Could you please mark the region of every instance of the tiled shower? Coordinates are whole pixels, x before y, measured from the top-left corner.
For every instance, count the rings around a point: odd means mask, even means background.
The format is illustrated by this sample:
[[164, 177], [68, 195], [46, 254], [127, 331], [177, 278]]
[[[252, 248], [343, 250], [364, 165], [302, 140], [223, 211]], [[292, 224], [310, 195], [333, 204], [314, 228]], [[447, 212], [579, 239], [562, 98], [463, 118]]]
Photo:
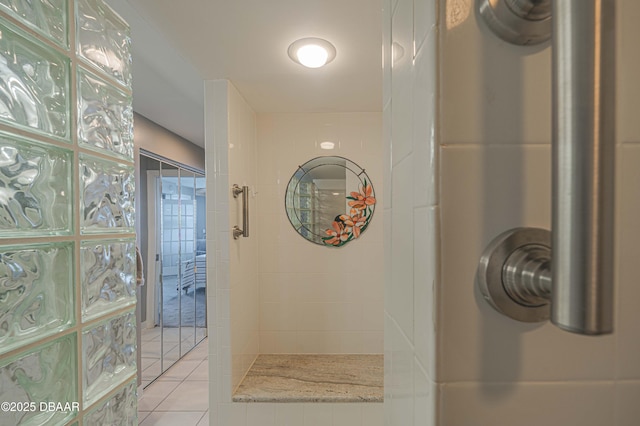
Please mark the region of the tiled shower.
[[[215, 267], [210, 263], [209, 276], [216, 276], [216, 292], [209, 291], [210, 323], [210, 424], [242, 426], [286, 424], [299, 425], [382, 425], [382, 403], [232, 402], [232, 394], [258, 354], [381, 354], [383, 350], [382, 228], [384, 217], [381, 200], [366, 232], [357, 240], [341, 248], [324, 247], [306, 241], [292, 228], [285, 210], [285, 193], [289, 180], [301, 165], [315, 157], [333, 155], [346, 157], [365, 169], [375, 188], [376, 200], [384, 198], [382, 180], [382, 122], [380, 112], [328, 113], [256, 113], [229, 81], [210, 81], [206, 83], [207, 163], [208, 188], [215, 188], [214, 197], [208, 197], [208, 224], [219, 232], [208, 234], [208, 253], [215, 253]], [[234, 225], [242, 225], [241, 203], [230, 195], [233, 183], [250, 187], [250, 237], [233, 240], [229, 232]], [[320, 149], [321, 141], [335, 141], [335, 148], [331, 151]]]
[[132, 109], [130, 40], [127, 24], [100, 0], [54, 0], [46, 2], [7, 1], [0, 3], [0, 139], [0, 308], [1, 322], [0, 341], [1, 401], [16, 405], [4, 407], [0, 415], [0, 424], [136, 424], [136, 323], [134, 310], [136, 298], [134, 208], [133, 117]]
[[[373, 166], [358, 152], [347, 154], [366, 168], [382, 167], [371, 175], [384, 201], [376, 222], [384, 222], [385, 245], [368, 254], [368, 265], [384, 265], [383, 269], [352, 270], [350, 279], [372, 273], [364, 281], [377, 283], [385, 301], [384, 349], [386, 366], [385, 424], [430, 425], [505, 424], [505, 419], [518, 418], [521, 425], [542, 423], [637, 425], [640, 395], [637, 264], [640, 119], [635, 118], [640, 57], [636, 47], [639, 6], [633, 0], [618, 1], [618, 71], [616, 335], [595, 339], [565, 334], [546, 325], [524, 326], [498, 316], [474, 293], [473, 280], [478, 257], [488, 241], [507, 226], [530, 225], [549, 227], [549, 49], [511, 47], [496, 39], [477, 20], [472, 0], [383, 0], [385, 80], [381, 165]], [[78, 412], [21, 413], [37, 425], [50, 415], [63, 424], [135, 423], [134, 299], [133, 166], [130, 135], [130, 91], [126, 28], [96, 0], [49, 1], [56, 11], [0, 5], [2, 28], [0, 68], [14, 89], [0, 114], [3, 195], [0, 225], [4, 302], [11, 306], [1, 335], [0, 368], [10, 387], [3, 387], [0, 396], [6, 402], [19, 393], [32, 401], [79, 402]], [[318, 424], [381, 424], [382, 408], [367, 410], [361, 405], [232, 404], [232, 389], [260, 350], [380, 350], [382, 332], [374, 314], [383, 297], [374, 292], [361, 304], [340, 294], [340, 285], [297, 287], [297, 283], [329, 272], [296, 268], [311, 254], [279, 237], [289, 223], [261, 224], [262, 237], [232, 245], [228, 230], [240, 219], [229, 193], [232, 183], [253, 185], [255, 203], [269, 215], [283, 215], [281, 189], [297, 164], [318, 153], [291, 142], [286, 153], [275, 153], [254, 145], [269, 133], [275, 146], [287, 135], [263, 131], [284, 124], [300, 135], [317, 124], [308, 115], [256, 116], [228, 82], [208, 82], [209, 93], [224, 91], [225, 105], [237, 112], [229, 122], [216, 122], [222, 105], [206, 97], [214, 153], [206, 158], [213, 196], [208, 211], [210, 226], [223, 231], [209, 234], [209, 252], [216, 254], [208, 272], [217, 284], [209, 294], [212, 423], [221, 425]], [[313, 334], [299, 328], [300, 311], [283, 302], [293, 293], [299, 307], [320, 296], [336, 316]], [[352, 268], [351, 256], [327, 256], [311, 267]], [[229, 156], [246, 152], [247, 163], [230, 169]], [[119, 126], [103, 126], [103, 115], [118, 117]], [[239, 258], [255, 267], [241, 270], [233, 266]], [[359, 320], [339, 308], [360, 309]], [[282, 244], [289, 256], [273, 260]], [[384, 291], [375, 273], [384, 270]], [[341, 311], [349, 326], [339, 322]]]
[[497, 314], [484, 300], [473, 284], [481, 253], [492, 238], [512, 227], [531, 226], [549, 229], [551, 208], [551, 48], [549, 43], [536, 46], [515, 46], [498, 39], [478, 17], [477, 2], [461, 0], [384, 0], [384, 97], [385, 145], [391, 162], [386, 163], [385, 241], [391, 244], [385, 255], [385, 425], [535, 425], [539, 424], [632, 426], [639, 423], [640, 377], [640, 339], [637, 274], [639, 228], [638, 179], [640, 127], [638, 118], [640, 55], [637, 48], [639, 4], [632, 0], [616, 0], [617, 86], [615, 245], [615, 334], [599, 337], [579, 336], [559, 330], [548, 323], [522, 324]]

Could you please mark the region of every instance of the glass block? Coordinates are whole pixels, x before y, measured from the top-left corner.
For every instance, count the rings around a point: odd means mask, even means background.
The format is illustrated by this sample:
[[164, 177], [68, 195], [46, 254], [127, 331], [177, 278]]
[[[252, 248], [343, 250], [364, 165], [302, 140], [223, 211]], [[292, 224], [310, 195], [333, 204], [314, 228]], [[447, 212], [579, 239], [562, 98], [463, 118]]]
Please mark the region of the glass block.
[[76, 25], [77, 51], [78, 55], [90, 63], [130, 88], [131, 84], [131, 55], [130, 51], [131, 41], [129, 28], [125, 21], [119, 16], [102, 0], [77, 0], [76, 5]]
[[134, 310], [116, 317], [84, 330], [82, 338], [83, 366], [83, 383], [85, 407], [90, 405], [136, 373], [136, 320]]
[[78, 140], [80, 144], [92, 149], [119, 155], [131, 160], [133, 159], [133, 120], [132, 97], [119, 90], [93, 74], [81, 68], [78, 68]]
[[70, 235], [72, 231], [73, 202], [72, 173], [73, 155], [71, 151], [45, 145], [0, 132], [0, 237], [19, 236]]
[[134, 196], [135, 184], [133, 167], [127, 166], [80, 153], [80, 210], [81, 234], [112, 232], [134, 232]]
[[82, 298], [82, 310], [83, 322], [103, 314], [136, 302], [136, 289], [135, 270], [136, 266], [135, 249], [135, 240], [125, 240], [121, 241], [86, 241], [82, 243], [80, 260], [81, 266]]
[[302, 196], [304, 197], [299, 197], [299, 208], [304, 209], [309, 209], [312, 207], [311, 204], [311, 197], [309, 196]]
[[68, 141], [70, 137], [70, 70], [69, 59], [30, 36], [2, 21], [0, 25], [0, 121], [11, 126], [26, 129]]
[[64, 48], [68, 48], [68, 13], [67, 0], [0, 0], [0, 8], [40, 34]]
[[41, 244], [14, 246], [0, 246], [0, 354], [71, 327], [74, 322], [73, 259], [73, 243], [55, 243], [49, 245]]
[[127, 384], [113, 396], [95, 409], [90, 411], [84, 418], [84, 424], [91, 425], [110, 425], [137, 426], [137, 394], [136, 381], [134, 380]]
[[[35, 403], [38, 408], [34, 411], [0, 411], [0, 425], [34, 425], [64, 424], [75, 416], [78, 410], [77, 369], [76, 334], [73, 333], [5, 360], [0, 361], [0, 401], [11, 402]], [[63, 411], [44, 409], [40, 410], [42, 404], [62, 404]]]
[[299, 191], [301, 195], [311, 195], [311, 189], [312, 191], [311, 183], [300, 183], [299, 186]]

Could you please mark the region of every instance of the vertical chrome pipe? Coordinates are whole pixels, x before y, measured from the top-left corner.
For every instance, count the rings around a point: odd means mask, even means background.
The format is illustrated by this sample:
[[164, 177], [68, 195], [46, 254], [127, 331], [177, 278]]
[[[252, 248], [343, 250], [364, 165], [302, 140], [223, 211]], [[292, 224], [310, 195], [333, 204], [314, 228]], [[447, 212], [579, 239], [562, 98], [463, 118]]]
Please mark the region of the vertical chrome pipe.
[[243, 237], [249, 237], [249, 186], [242, 186], [243, 194]]
[[572, 332], [594, 335], [610, 333], [613, 328], [613, 232], [615, 125], [615, 55], [614, 0], [557, 0], [552, 2], [553, 40], [553, 147], [552, 278], [551, 319], [558, 327]]
[[[552, 21], [553, 95], [552, 173], [553, 177], [552, 238], [546, 230], [531, 228], [515, 228], [500, 234], [487, 246], [480, 259], [476, 280], [483, 297], [498, 311], [518, 321], [537, 322], [548, 319], [564, 330], [587, 335], [607, 334], [613, 332], [613, 309], [615, 106], [615, 0], [478, 0], [480, 13], [490, 29], [503, 39], [514, 44], [529, 44], [546, 40], [548, 19]], [[553, 10], [548, 16], [549, 2]]]
[[232, 188], [232, 193], [234, 198], [238, 198], [238, 195], [242, 194], [242, 215], [243, 227], [242, 229], [236, 225], [232, 228], [233, 238], [237, 239], [241, 236], [245, 237], [249, 237], [249, 186], [243, 186], [241, 187], [235, 183]]

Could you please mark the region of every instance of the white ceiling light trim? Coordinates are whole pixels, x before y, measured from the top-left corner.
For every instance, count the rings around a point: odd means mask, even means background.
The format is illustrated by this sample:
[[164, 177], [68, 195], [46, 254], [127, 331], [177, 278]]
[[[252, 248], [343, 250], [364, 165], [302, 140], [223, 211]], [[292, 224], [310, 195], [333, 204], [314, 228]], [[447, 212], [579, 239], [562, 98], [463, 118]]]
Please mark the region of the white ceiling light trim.
[[331, 43], [326, 40], [318, 38], [304, 38], [296, 41], [291, 44], [288, 49], [288, 55], [293, 61], [309, 68], [319, 68], [331, 62], [336, 57], [336, 49]]

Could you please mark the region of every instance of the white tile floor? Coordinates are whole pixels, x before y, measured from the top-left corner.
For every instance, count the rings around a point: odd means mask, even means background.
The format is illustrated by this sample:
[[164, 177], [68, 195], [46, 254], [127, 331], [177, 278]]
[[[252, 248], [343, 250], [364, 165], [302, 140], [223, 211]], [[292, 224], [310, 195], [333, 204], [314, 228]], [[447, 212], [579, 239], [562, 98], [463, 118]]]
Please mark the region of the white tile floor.
[[160, 375], [161, 367], [160, 359], [161, 345], [161, 339], [164, 340], [164, 368], [176, 361], [179, 357], [180, 345], [180, 332], [182, 339], [182, 351], [191, 346], [197, 341], [203, 339], [206, 332], [206, 328], [183, 327], [181, 331], [177, 328], [168, 328], [164, 330], [164, 336], [161, 336], [161, 327], [154, 328], [142, 328], [142, 335], [141, 356], [142, 382], [143, 386], [147, 386], [151, 382]]
[[209, 394], [208, 353], [208, 342], [205, 338], [200, 344], [174, 365], [153, 383], [143, 390], [142, 396], [138, 402], [138, 420], [140, 426], [176, 426], [209, 426], [208, 398]]

